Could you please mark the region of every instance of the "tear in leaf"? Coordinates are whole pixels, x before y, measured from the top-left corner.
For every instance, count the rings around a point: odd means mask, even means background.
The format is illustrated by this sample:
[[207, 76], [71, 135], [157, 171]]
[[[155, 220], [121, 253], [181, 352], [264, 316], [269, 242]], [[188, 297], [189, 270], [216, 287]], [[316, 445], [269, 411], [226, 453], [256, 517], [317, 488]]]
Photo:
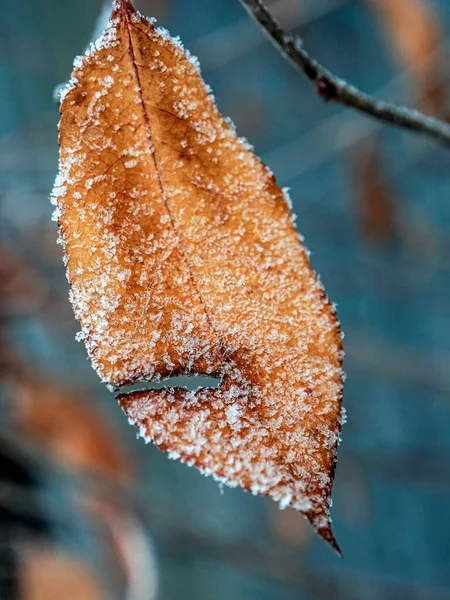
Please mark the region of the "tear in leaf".
[[338, 550], [331, 531], [329, 507], [340, 426], [342, 385], [340, 332], [335, 313], [311, 267], [294, 228], [285, 196], [268, 170], [219, 113], [200, 76], [197, 61], [182, 49], [180, 42], [137, 13], [128, 0], [116, 2], [106, 30], [83, 57], [76, 59], [72, 80], [63, 95], [60, 129], [60, 168], [53, 194], [66, 260], [73, 304], [93, 366], [110, 386], [130, 385], [134, 382], [194, 373], [223, 378], [220, 387], [190, 391], [179, 387], [141, 391], [119, 396], [121, 407], [144, 438], [175, 457], [224, 483], [271, 497], [284, 507], [289, 505], [301, 511], [324, 538]]

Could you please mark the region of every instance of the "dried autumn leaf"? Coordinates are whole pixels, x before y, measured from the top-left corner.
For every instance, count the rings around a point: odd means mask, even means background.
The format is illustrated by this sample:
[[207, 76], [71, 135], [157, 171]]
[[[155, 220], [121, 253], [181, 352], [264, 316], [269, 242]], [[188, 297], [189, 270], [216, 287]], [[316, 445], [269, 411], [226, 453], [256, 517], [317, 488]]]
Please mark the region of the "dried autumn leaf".
[[423, 0], [370, 0], [379, 14], [386, 28], [393, 49], [398, 61], [405, 71], [410, 71], [417, 91], [419, 107], [429, 114], [438, 115], [444, 115], [446, 111], [446, 87], [444, 83], [444, 68], [439, 48], [441, 41], [441, 30], [438, 16], [430, 3]]
[[294, 546], [298, 549], [307, 547], [312, 540], [312, 533], [311, 529], [304, 520], [299, 520], [295, 511], [289, 508], [283, 511], [277, 510], [275, 505], [270, 505], [274, 507], [269, 514], [269, 525], [274, 539], [282, 543]]
[[181, 387], [142, 391], [119, 396], [120, 405], [142, 435], [163, 450], [227, 484], [263, 494], [303, 512], [317, 531], [337, 549], [331, 530], [329, 508], [340, 425], [342, 385], [340, 332], [334, 311], [312, 269], [293, 226], [287, 203], [273, 176], [220, 115], [199, 74], [195, 61], [169, 35], [135, 12], [129, 0], [115, 1], [110, 23], [104, 33], [83, 58], [76, 59], [74, 75], [62, 101], [60, 131], [60, 171], [53, 194], [65, 251], [72, 301], [92, 363], [104, 381], [116, 387], [133, 382], [191, 373], [222, 376], [220, 387], [190, 392]]
[[63, 597], [67, 600], [105, 600], [106, 592], [90, 566], [85, 562], [72, 555], [64, 553], [59, 549], [41, 544], [34, 544], [24, 550], [22, 541], [21, 552], [21, 561], [18, 584], [20, 591], [20, 597], [24, 600], [59, 600]]
[[373, 139], [358, 145], [352, 164], [356, 204], [356, 210], [363, 235], [368, 239], [384, 243], [393, 242], [398, 236], [398, 228], [396, 210], [396, 201], [393, 191], [384, 178], [378, 148]]
[[[92, 408], [82, 399], [69, 390], [45, 383], [36, 376], [26, 376], [9, 379], [9, 384], [14, 402], [11, 422], [15, 435], [23, 437], [51, 455], [66, 468], [87, 474], [95, 474], [118, 484], [128, 485], [134, 475], [132, 461], [124, 444], [117, 440], [117, 434], [102, 414]], [[84, 512], [103, 527], [107, 542], [117, 561], [117, 572], [129, 586], [138, 586], [143, 595], [135, 595], [149, 600], [156, 595], [156, 581], [154, 557], [146, 535], [142, 531], [141, 524], [128, 504], [120, 494], [111, 496], [109, 487], [102, 493], [101, 487], [91, 489], [87, 486], [77, 497]], [[37, 588], [44, 598], [50, 597], [43, 580], [41, 588]]]
[[13, 422], [16, 433], [36, 443], [67, 468], [86, 472], [97, 473], [105, 477], [125, 484], [133, 474], [132, 461], [124, 444], [118, 443], [115, 430], [110, 425], [103, 414], [94, 409], [73, 391], [49, 384], [35, 375], [25, 377], [22, 375], [10, 382], [14, 405], [14, 417]]
[[2, 246], [0, 249], [0, 317], [2, 318], [30, 313], [39, 310], [46, 299], [48, 291], [43, 281], [32, 267], [24, 264], [20, 257], [13, 253], [9, 247]]

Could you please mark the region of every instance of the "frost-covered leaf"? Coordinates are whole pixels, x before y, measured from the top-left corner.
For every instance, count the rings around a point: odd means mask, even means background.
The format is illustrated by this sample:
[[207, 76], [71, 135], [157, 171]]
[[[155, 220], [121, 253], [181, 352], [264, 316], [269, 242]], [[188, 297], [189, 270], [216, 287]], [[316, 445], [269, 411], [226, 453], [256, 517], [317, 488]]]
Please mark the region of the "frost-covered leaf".
[[227, 484], [262, 494], [301, 511], [324, 538], [337, 548], [331, 532], [329, 506], [340, 426], [342, 385], [340, 332], [334, 311], [312, 269], [293, 226], [287, 199], [271, 174], [218, 111], [199, 74], [197, 63], [169, 34], [135, 12], [129, 0], [116, 1], [108, 28], [87, 53], [76, 61], [72, 80], [63, 95], [60, 131], [60, 170], [53, 194], [66, 260], [73, 304], [91, 360], [105, 383], [117, 387], [139, 381], [192, 373], [221, 376], [220, 387], [189, 392], [183, 388], [153, 389], [119, 396], [120, 405], [144, 438], [163, 450]]

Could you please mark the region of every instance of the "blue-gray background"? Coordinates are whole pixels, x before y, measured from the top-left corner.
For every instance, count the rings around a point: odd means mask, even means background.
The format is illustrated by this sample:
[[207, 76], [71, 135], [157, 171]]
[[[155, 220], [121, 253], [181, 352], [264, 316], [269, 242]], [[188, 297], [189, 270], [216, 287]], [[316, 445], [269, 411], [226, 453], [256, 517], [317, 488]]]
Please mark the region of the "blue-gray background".
[[[346, 557], [341, 561], [305, 527], [296, 513], [279, 513], [269, 501], [234, 490], [219, 491], [217, 484], [136, 440], [112, 397], [101, 385], [87, 363], [84, 348], [73, 340], [77, 329], [67, 299], [67, 288], [48, 197], [57, 167], [57, 106], [51, 97], [55, 86], [69, 77], [73, 56], [84, 51], [100, 9], [101, 0], [1, 0], [0, 47], [0, 179], [2, 240], [42, 275], [52, 300], [48, 307], [8, 323], [9, 331], [23, 354], [50, 379], [84, 390], [85, 395], [111, 413], [136, 456], [147, 504], [164, 508], [164, 517], [155, 517], [150, 529], [156, 543], [161, 575], [160, 598], [167, 600], [320, 600], [431, 599], [450, 598], [450, 196], [449, 152], [408, 133], [375, 125], [380, 144], [384, 173], [397, 201], [398, 234], [394, 243], [367, 241], [358, 218], [354, 168], [359, 142], [372, 133], [373, 121], [319, 100], [305, 79], [290, 68], [250, 22], [236, 0], [144, 0], [135, 3], [145, 14], [154, 16], [200, 58], [205, 79], [212, 87], [223, 115], [229, 115], [276, 174], [279, 184], [290, 187], [299, 230], [305, 235], [313, 262], [338, 310], [345, 336], [347, 378], [344, 401], [347, 412], [334, 492], [335, 532]], [[412, 94], [401, 79], [380, 25], [364, 0], [284, 0], [280, 17], [305, 37], [309, 47], [331, 68], [369, 91], [407, 103]], [[440, 15], [443, 32], [450, 36], [450, 5], [448, 0], [432, 0]]]

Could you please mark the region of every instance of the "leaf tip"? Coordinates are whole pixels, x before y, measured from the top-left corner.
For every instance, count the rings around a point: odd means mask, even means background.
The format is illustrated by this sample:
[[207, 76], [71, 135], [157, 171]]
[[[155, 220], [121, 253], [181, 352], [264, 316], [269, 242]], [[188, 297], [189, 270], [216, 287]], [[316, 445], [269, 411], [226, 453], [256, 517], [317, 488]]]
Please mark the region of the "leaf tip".
[[325, 510], [321, 510], [317, 513], [311, 511], [304, 514], [307, 519], [314, 530], [335, 552], [340, 558], [343, 558], [342, 550], [337, 542], [332, 529], [332, 522], [329, 513], [329, 508]]
[[340, 547], [337, 542], [335, 537], [332, 531], [331, 524], [328, 525], [328, 526], [322, 529], [318, 530], [318, 534], [326, 541], [335, 552], [339, 558], [344, 558], [343, 553]]

